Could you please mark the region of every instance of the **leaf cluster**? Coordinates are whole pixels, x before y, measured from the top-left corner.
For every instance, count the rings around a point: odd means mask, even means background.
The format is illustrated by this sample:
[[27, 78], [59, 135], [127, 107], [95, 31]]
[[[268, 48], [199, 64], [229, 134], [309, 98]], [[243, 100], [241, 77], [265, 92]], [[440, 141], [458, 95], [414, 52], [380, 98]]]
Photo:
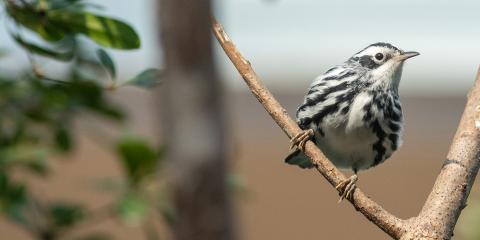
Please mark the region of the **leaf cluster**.
[[[162, 220], [168, 224], [173, 223], [174, 213], [168, 199], [168, 190], [159, 177], [164, 150], [160, 147], [153, 146], [145, 139], [132, 134], [109, 140], [105, 145], [115, 152], [124, 174], [120, 179], [109, 179], [114, 187], [102, 190], [117, 197], [109, 206], [100, 210], [92, 210], [77, 202], [45, 200], [39, 197], [29, 183], [18, 176], [25, 175], [41, 180], [48, 178], [52, 172], [51, 164], [55, 156], [68, 154], [77, 147], [75, 124], [85, 114], [98, 118], [102, 118], [121, 126], [127, 117], [123, 109], [108, 98], [108, 93], [118, 87], [130, 85], [148, 89], [157, 85], [161, 72], [156, 69], [148, 69], [126, 81], [119, 82], [116, 63], [108, 52], [138, 49], [141, 45], [140, 39], [133, 27], [121, 20], [100, 14], [104, 7], [82, 0], [0, 0], [7, 14], [8, 30], [12, 38], [25, 52], [30, 60], [30, 69], [17, 73], [0, 72], [0, 214], [25, 229], [36, 239], [63, 239], [81, 225], [99, 219], [118, 219], [125, 223], [140, 225]], [[50, 73], [41, 67], [38, 60], [64, 63], [66, 73], [59, 77], [50, 77]], [[107, 234], [94, 232], [78, 238], [85, 240], [113, 239]], [[0, 61], [8, 59], [8, 53], [0, 47]], [[149, 231], [147, 236], [152, 239], [158, 238], [158, 233]]]
[[[101, 15], [95, 12], [102, 8], [92, 3], [81, 0], [4, 0], [5, 9], [14, 28], [9, 28], [9, 32], [13, 39], [31, 55], [42, 56], [52, 60], [66, 62], [87, 63], [99, 69], [100, 68], [106, 71], [113, 82], [111, 88], [116, 88], [123, 85], [130, 85], [149, 88], [157, 84], [161, 72], [157, 69], [149, 69], [122, 83], [116, 81], [117, 76], [115, 62], [105, 48], [120, 50], [132, 50], [140, 48], [141, 44], [139, 36], [131, 26], [118, 19]], [[95, 58], [85, 56], [85, 49], [81, 47], [82, 39], [87, 39], [97, 45]], [[41, 74], [37, 74], [40, 78], [45, 77]]]

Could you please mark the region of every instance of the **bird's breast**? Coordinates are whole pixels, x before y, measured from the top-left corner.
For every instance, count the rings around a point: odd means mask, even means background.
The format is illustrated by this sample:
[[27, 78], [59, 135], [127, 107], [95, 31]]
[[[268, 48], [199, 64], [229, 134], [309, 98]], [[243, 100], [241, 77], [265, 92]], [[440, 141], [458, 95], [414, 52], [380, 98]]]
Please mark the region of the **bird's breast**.
[[382, 162], [390, 156], [400, 146], [403, 126], [403, 121], [400, 104], [395, 96], [391, 96], [384, 94], [380, 96], [369, 92], [365, 92], [357, 95], [349, 107], [350, 111], [343, 117], [329, 118], [322, 122], [319, 127], [322, 131], [324, 135], [318, 136], [317, 141], [319, 146], [334, 164], [341, 168], [364, 169], [374, 166]]

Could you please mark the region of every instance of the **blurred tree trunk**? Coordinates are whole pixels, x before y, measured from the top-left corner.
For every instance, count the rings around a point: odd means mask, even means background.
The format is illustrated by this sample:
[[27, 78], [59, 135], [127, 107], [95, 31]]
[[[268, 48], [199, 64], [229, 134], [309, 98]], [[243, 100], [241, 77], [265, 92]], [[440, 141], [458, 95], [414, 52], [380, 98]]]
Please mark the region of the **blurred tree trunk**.
[[163, 105], [162, 112], [163, 135], [167, 144], [169, 164], [168, 172], [173, 189], [177, 220], [174, 229], [174, 234], [177, 240], [206, 240], [233, 239], [231, 205], [225, 183], [227, 164], [225, 155], [224, 130], [224, 125], [220, 92], [221, 88], [214, 68], [210, 24], [211, 4], [209, 0], [160, 0], [158, 6], [160, 29], [166, 73], [162, 86], [159, 88], [160, 100]]

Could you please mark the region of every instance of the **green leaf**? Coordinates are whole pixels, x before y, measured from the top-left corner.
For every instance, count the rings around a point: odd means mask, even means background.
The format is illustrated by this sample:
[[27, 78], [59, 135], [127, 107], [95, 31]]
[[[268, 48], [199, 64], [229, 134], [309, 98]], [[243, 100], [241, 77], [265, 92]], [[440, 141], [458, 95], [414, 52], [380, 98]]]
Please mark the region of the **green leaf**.
[[70, 102], [78, 107], [81, 106], [88, 109], [93, 111], [98, 114], [117, 120], [121, 120], [124, 116], [122, 112], [118, 108], [114, 106], [109, 103], [104, 95], [104, 91], [99, 84], [92, 82], [94, 81], [78, 80], [74, 80], [65, 85], [57, 86], [58, 89], [68, 96], [69, 102]]
[[19, 36], [14, 34], [11, 34], [12, 38], [21, 46], [26, 49], [36, 54], [48, 57], [62, 61], [69, 61], [73, 58], [74, 54], [74, 52], [73, 48], [69, 50], [63, 52], [55, 51], [55, 50], [32, 43], [29, 42], [23, 39]]
[[77, 223], [85, 217], [85, 213], [83, 208], [81, 206], [72, 204], [70, 203], [58, 203], [50, 207], [49, 214], [52, 220], [52, 221], [56, 227], [68, 227], [72, 226]]
[[99, 16], [89, 12], [73, 11], [66, 9], [58, 10], [49, 11], [47, 15], [48, 19], [54, 24], [59, 26], [60, 28], [65, 29], [72, 33], [83, 34], [104, 47], [120, 49], [136, 49], [140, 47], [140, 40], [138, 35], [132, 27], [122, 21], [107, 17]]
[[125, 85], [130, 85], [139, 87], [147, 89], [154, 87], [159, 84], [159, 80], [162, 74], [161, 70], [157, 69], [147, 69], [139, 74], [135, 77], [134, 78], [123, 83]]
[[65, 35], [65, 31], [57, 26], [51, 24], [48, 19], [44, 10], [37, 9], [32, 7], [28, 5], [20, 6], [16, 4], [11, 1], [6, 1], [6, 9], [8, 14], [20, 25], [31, 30], [36, 33], [46, 41], [58, 41], [62, 39]]
[[142, 180], [154, 174], [158, 166], [159, 157], [159, 153], [154, 149], [143, 139], [131, 136], [122, 138], [117, 145], [117, 149], [118, 153], [121, 158], [123, 166], [126, 172], [129, 182], [134, 186], [138, 185]]
[[55, 132], [55, 141], [56, 145], [61, 151], [66, 152], [72, 149], [73, 144], [72, 143], [72, 139], [70, 135], [70, 131], [65, 126], [61, 126], [57, 128]]
[[113, 60], [110, 56], [106, 51], [102, 49], [98, 49], [97, 52], [98, 58], [99, 56], [100, 61], [105, 68], [106, 68], [110, 75], [112, 79], [115, 79], [116, 77], [116, 69], [115, 64]]
[[120, 202], [118, 209], [118, 213], [122, 219], [126, 222], [130, 224], [139, 224], [145, 217], [149, 209], [148, 203], [138, 194], [131, 192], [125, 195]]
[[25, 218], [23, 210], [26, 205], [27, 201], [26, 196], [26, 189], [24, 185], [12, 182], [8, 175], [3, 171], [6, 169], [0, 169], [0, 214], [4, 214], [12, 220], [16, 222], [24, 225], [29, 227], [29, 221]]
[[26, 5], [25, 6], [19, 5], [12, 1], [6, 1], [6, 8], [9, 15], [19, 24], [37, 33], [44, 39], [48, 41], [60, 41], [65, 35], [76, 34], [82, 34], [86, 36], [104, 47], [122, 49], [136, 49], [140, 47], [140, 38], [133, 28], [127, 24], [119, 20], [110, 17], [100, 16], [90, 12], [84, 11], [83, 7], [73, 8], [45, 9], [36, 8]]

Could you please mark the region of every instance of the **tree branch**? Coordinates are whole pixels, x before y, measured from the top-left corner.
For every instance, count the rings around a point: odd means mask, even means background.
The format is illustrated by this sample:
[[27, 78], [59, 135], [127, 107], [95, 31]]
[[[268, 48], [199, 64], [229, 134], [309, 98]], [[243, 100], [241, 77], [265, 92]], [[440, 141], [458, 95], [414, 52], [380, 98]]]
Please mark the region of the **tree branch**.
[[418, 217], [411, 222], [409, 232], [401, 239], [450, 239], [453, 235], [453, 231], [461, 211], [465, 208], [467, 199], [474, 182], [480, 166], [480, 127], [478, 123], [480, 122], [480, 69], [479, 67], [475, 83], [469, 94], [467, 103], [456, 133], [446, 159], [437, 178], [432, 190], [423, 207]]
[[[455, 225], [461, 211], [464, 207], [471, 188], [479, 169], [480, 147], [480, 69], [476, 83], [470, 94], [467, 105], [446, 161], [443, 166], [431, 193], [418, 217], [407, 220], [402, 220], [391, 214], [357, 188], [354, 193], [351, 202], [353, 206], [367, 218], [394, 239], [450, 239]], [[286, 111], [262, 83], [249, 63], [237, 49], [222, 27], [216, 20], [212, 18], [213, 30], [214, 34], [227, 55], [241, 75], [253, 94], [284, 132], [291, 138], [301, 132], [295, 121], [289, 117]], [[324, 155], [313, 142], [308, 141], [305, 148], [305, 153], [315, 165], [318, 172], [334, 187], [346, 178]]]
[[[221, 25], [213, 18], [213, 31], [217, 39], [226, 53], [241, 75], [252, 92], [258, 100], [275, 121], [290, 138], [301, 132], [301, 130], [295, 121], [289, 117], [286, 111], [262, 83], [248, 61], [242, 56], [228, 36]], [[353, 200], [350, 200], [356, 210], [360, 212], [393, 238], [399, 239], [405, 231], [404, 221], [392, 215], [375, 202], [366, 196], [358, 187], [353, 194]], [[308, 141], [305, 148], [305, 154], [310, 157], [316, 168], [332, 186], [336, 186], [342, 181], [347, 179], [322, 153], [313, 142]]]

